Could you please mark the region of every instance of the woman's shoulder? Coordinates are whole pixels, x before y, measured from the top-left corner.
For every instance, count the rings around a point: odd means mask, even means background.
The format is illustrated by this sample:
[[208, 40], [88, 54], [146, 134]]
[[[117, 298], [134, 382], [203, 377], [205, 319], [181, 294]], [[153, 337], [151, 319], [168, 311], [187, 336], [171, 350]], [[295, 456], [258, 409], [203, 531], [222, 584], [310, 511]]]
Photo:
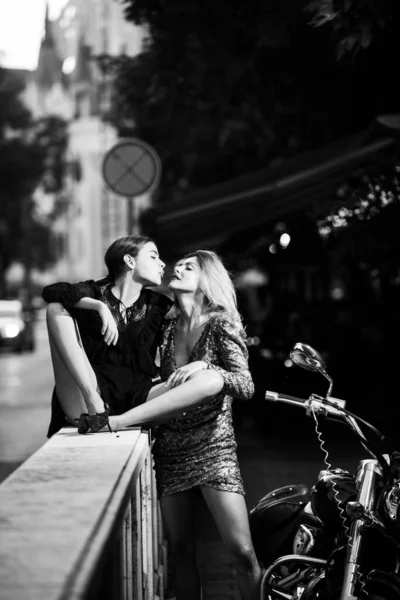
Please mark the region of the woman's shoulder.
[[84, 297], [98, 298], [100, 293], [101, 287], [95, 280], [86, 280], [85, 281], [73, 282], [57, 282], [44, 287], [42, 291], [42, 297], [47, 302], [61, 302], [70, 309], [71, 307]]
[[85, 282], [89, 285], [94, 289], [102, 294], [107, 291], [111, 291], [113, 284], [109, 279], [108, 277], [102, 277], [104, 278], [93, 280], [92, 280]]
[[217, 313], [211, 317], [211, 328], [219, 335], [231, 336], [235, 337], [239, 336], [241, 337], [245, 337], [245, 332], [241, 317], [239, 313], [233, 314], [227, 311], [222, 311]]
[[211, 318], [213, 324], [217, 327], [233, 327], [243, 329], [243, 325], [241, 317], [238, 313], [234, 314], [224, 310], [220, 312], [214, 314]]

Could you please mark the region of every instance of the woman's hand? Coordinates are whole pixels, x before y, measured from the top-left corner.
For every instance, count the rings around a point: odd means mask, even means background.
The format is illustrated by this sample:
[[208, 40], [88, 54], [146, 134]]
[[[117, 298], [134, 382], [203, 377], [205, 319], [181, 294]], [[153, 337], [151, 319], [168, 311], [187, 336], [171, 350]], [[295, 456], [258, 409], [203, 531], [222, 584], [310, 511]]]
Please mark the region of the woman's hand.
[[208, 366], [206, 362], [202, 361], [196, 361], [183, 366], [172, 373], [164, 385], [167, 387], [172, 388], [176, 387], [180, 385], [186, 381], [195, 373], [201, 370], [207, 369]]
[[104, 341], [108, 346], [111, 344], [116, 345], [118, 338], [119, 334], [117, 325], [111, 312], [107, 305], [100, 301], [97, 310], [102, 321], [102, 326], [101, 333], [104, 337]]

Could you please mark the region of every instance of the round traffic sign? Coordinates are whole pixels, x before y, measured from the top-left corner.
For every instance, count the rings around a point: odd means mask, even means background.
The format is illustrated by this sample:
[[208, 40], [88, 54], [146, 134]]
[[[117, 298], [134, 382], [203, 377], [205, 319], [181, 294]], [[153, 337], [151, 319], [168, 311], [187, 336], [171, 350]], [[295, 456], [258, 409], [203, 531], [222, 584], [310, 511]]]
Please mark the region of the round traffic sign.
[[153, 147], [139, 139], [135, 138], [129, 138], [116, 143], [104, 156], [102, 167], [103, 178], [110, 189], [117, 194], [126, 197], [134, 197], [152, 191], [157, 185], [159, 181], [161, 173], [161, 161], [157, 153]]

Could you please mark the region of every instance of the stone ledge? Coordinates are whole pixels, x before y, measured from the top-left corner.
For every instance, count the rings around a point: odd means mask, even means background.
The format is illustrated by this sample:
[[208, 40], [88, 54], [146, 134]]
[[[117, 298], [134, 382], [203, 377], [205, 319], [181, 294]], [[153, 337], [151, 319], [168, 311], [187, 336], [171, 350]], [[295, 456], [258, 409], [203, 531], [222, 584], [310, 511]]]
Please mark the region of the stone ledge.
[[111, 434], [107, 432], [84, 436], [77, 434], [76, 429], [64, 428], [52, 438], [5, 480], [0, 486], [0, 600], [23, 597], [37, 600], [58, 598], [67, 585], [74, 597], [78, 598], [110, 535], [122, 506], [129, 496], [131, 481], [139, 471], [149, 448], [149, 435], [138, 427]]

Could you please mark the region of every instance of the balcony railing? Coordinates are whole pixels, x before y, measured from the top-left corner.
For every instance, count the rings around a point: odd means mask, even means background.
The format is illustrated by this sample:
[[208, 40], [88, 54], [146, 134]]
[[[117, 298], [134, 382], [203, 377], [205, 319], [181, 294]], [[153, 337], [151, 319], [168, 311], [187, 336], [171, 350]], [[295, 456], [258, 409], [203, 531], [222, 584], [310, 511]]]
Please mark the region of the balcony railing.
[[0, 485], [0, 600], [75, 600], [79, 599], [114, 600], [150, 600], [163, 598], [167, 582], [167, 551], [163, 535], [151, 454], [149, 433], [138, 428], [121, 431], [117, 434], [104, 433], [82, 436], [74, 428], [65, 428], [51, 439]]

